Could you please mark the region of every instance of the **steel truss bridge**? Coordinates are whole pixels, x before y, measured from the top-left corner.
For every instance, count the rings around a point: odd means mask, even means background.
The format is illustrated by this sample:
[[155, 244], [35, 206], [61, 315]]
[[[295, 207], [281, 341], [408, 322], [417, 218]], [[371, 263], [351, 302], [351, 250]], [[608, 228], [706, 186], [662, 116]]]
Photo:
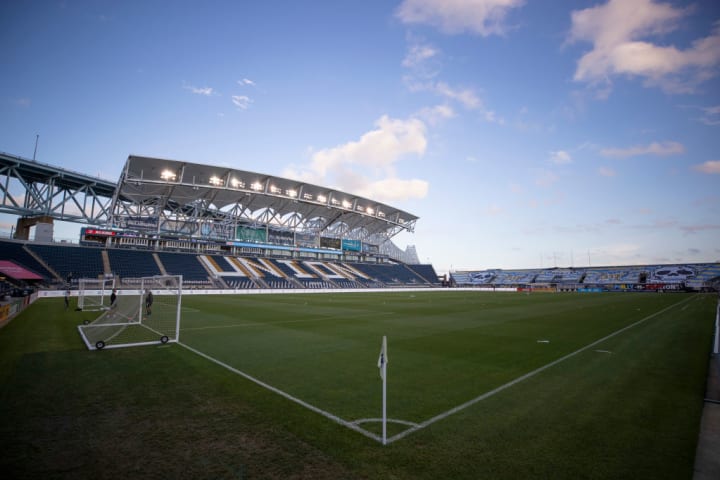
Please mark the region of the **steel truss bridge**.
[[117, 183], [5, 153], [0, 153], [0, 212], [20, 217], [17, 233], [21, 238], [34, 219], [57, 220], [97, 226], [131, 229], [153, 234], [234, 240], [239, 228], [279, 229], [304, 239], [326, 237], [363, 241], [378, 245], [384, 250], [397, 248], [388, 240], [402, 231], [413, 232], [418, 217], [388, 205], [344, 192], [299, 181], [241, 170], [179, 161], [136, 156], [129, 156]]

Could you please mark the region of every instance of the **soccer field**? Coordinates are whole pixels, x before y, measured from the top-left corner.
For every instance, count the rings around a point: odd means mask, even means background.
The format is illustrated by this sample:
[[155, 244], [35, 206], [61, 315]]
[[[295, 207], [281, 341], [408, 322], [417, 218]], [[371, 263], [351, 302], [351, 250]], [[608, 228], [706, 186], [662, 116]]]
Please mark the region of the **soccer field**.
[[[685, 294], [609, 294], [492, 293], [472, 291], [345, 293], [183, 296], [180, 343], [88, 352], [75, 327], [92, 313], [63, 311], [60, 300], [40, 300], [0, 332], [0, 377], [3, 385], [0, 416], [0, 468], [22, 479], [41, 475], [56, 478], [395, 478], [691, 478], [717, 301], [716, 296]], [[377, 363], [383, 335], [388, 337], [388, 446], [380, 444], [381, 384]]]
[[686, 326], [688, 314], [701, 307], [701, 297], [663, 295], [563, 294], [524, 294], [461, 292], [415, 292], [407, 293], [222, 296], [210, 298], [192, 298], [183, 312], [181, 343], [319, 410], [377, 435], [380, 431], [381, 403], [381, 384], [376, 364], [383, 334], [389, 338], [388, 411], [388, 438], [426, 427], [427, 421], [438, 422], [469, 402], [481, 400], [500, 387], [509, 386], [571, 357], [579, 370], [592, 366], [621, 374], [624, 338], [645, 334], [651, 343], [657, 330], [671, 328], [674, 322], [680, 332]]

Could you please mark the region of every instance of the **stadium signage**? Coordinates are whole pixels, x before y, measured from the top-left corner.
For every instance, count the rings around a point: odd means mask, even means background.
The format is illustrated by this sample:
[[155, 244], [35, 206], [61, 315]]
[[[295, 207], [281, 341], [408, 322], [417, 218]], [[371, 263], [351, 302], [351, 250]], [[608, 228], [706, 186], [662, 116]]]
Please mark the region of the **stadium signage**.
[[93, 229], [89, 228], [85, 230], [85, 234], [88, 235], [109, 236], [113, 236], [117, 235], [117, 232], [109, 230]]

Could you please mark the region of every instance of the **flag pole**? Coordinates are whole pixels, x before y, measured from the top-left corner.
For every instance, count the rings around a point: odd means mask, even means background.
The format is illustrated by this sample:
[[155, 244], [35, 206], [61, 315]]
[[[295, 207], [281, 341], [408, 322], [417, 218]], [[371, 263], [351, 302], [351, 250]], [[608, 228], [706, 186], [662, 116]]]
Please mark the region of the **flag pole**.
[[383, 336], [382, 346], [378, 363], [382, 380], [382, 444], [386, 446], [387, 440], [386, 426], [387, 420], [387, 365], [388, 361], [387, 354], [387, 341], [386, 336]]
[[382, 392], [383, 399], [382, 412], [382, 427], [383, 445], [386, 445], [387, 439], [386, 431], [387, 415], [387, 385], [386, 387], [387, 379], [387, 363], [383, 367], [384, 373], [383, 377]]

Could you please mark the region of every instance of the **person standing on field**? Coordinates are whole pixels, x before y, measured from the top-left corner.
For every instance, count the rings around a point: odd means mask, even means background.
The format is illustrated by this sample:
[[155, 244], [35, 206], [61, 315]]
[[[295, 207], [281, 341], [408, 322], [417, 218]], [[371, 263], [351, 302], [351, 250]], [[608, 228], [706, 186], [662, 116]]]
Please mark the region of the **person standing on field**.
[[151, 290], [147, 288], [146, 293], [145, 303], [146, 311], [146, 315], [149, 316], [151, 315], [151, 311], [153, 302], [153, 294]]

